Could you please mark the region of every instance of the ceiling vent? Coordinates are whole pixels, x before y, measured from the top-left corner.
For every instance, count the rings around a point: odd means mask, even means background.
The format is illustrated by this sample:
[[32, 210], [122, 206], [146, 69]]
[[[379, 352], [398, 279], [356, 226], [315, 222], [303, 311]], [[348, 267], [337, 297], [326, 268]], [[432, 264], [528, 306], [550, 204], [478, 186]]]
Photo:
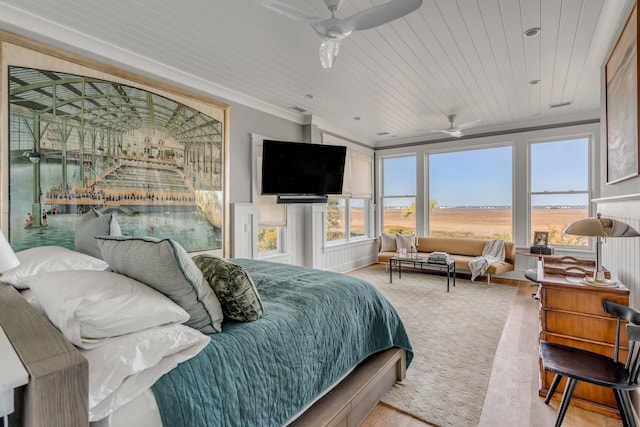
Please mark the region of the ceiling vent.
[[297, 106], [292, 106], [288, 108], [299, 113], [307, 113], [307, 109], [306, 111], [304, 108]]
[[389, 132], [380, 132], [375, 135], [379, 136], [382, 136], [389, 135]]
[[550, 104], [550, 108], [557, 108], [571, 105], [572, 102], [570, 101], [568, 102], [566, 102], [554, 104]]

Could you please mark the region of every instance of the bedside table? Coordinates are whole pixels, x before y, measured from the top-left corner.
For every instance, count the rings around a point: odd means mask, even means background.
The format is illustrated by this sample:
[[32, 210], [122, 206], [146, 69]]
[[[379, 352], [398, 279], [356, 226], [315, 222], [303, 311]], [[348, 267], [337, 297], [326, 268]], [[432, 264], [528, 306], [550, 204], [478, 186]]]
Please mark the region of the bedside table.
[[0, 418], [11, 414], [14, 410], [14, 389], [22, 386], [28, 383], [28, 374], [23, 365], [20, 359], [14, 350], [2, 327], [0, 327]]

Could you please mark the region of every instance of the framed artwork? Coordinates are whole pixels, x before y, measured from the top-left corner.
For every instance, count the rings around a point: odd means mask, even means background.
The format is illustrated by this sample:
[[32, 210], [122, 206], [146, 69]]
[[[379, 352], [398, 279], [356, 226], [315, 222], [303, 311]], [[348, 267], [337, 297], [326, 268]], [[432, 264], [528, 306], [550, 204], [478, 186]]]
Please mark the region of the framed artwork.
[[637, 176], [640, 172], [640, 152], [638, 142], [638, 66], [637, 55], [638, 49], [637, 26], [637, 3], [633, 8], [618, 39], [617, 39], [605, 66], [606, 114], [606, 131], [607, 183], [613, 183]]
[[534, 246], [547, 247], [548, 243], [548, 232], [536, 231], [534, 233], [534, 238], [533, 242]]
[[7, 104], [9, 131], [3, 155], [7, 152], [9, 193], [7, 221], [11, 246], [17, 251], [35, 246], [56, 245], [73, 249], [76, 226], [82, 215], [90, 210], [106, 214], [115, 213], [123, 235], [170, 238], [178, 242], [188, 251], [213, 251], [224, 255], [227, 214], [225, 169], [228, 107], [222, 104], [193, 99], [183, 92], [174, 93], [166, 87], [154, 87], [151, 81], [141, 81], [70, 64], [63, 60], [41, 61], [37, 52], [32, 52], [34, 67], [23, 60], [14, 65], [4, 57], [12, 51], [3, 45], [3, 68], [9, 91]]

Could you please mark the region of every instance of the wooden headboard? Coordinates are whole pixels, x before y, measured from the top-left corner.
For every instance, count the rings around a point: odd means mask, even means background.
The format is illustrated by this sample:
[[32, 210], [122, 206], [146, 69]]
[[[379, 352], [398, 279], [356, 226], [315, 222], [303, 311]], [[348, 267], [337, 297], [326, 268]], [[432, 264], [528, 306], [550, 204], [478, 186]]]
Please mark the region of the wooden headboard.
[[88, 362], [74, 346], [50, 323], [48, 319], [32, 307], [12, 286], [0, 284], [0, 323], [29, 375], [29, 383], [16, 392], [16, 411], [9, 417], [12, 426], [45, 427], [88, 426]]

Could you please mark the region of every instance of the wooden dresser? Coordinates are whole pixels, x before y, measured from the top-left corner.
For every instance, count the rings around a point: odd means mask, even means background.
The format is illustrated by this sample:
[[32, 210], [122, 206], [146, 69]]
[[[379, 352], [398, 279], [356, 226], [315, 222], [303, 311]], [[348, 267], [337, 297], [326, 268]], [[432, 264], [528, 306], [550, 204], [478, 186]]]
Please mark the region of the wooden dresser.
[[[540, 285], [540, 332], [539, 339], [592, 351], [612, 357], [613, 356], [616, 325], [616, 319], [605, 313], [602, 301], [606, 299], [626, 305], [629, 305], [629, 290], [623, 285], [613, 288], [588, 286], [582, 283], [582, 278], [555, 274], [545, 274], [543, 279], [538, 281]], [[581, 408], [607, 415], [618, 416], [617, 404], [612, 390], [599, 386], [579, 382], [571, 404]], [[540, 396], [546, 396], [554, 375], [544, 370], [540, 361]], [[626, 358], [628, 345], [625, 328], [621, 328], [621, 358]], [[554, 399], [560, 399], [564, 390], [565, 379], [563, 379], [556, 391]]]

